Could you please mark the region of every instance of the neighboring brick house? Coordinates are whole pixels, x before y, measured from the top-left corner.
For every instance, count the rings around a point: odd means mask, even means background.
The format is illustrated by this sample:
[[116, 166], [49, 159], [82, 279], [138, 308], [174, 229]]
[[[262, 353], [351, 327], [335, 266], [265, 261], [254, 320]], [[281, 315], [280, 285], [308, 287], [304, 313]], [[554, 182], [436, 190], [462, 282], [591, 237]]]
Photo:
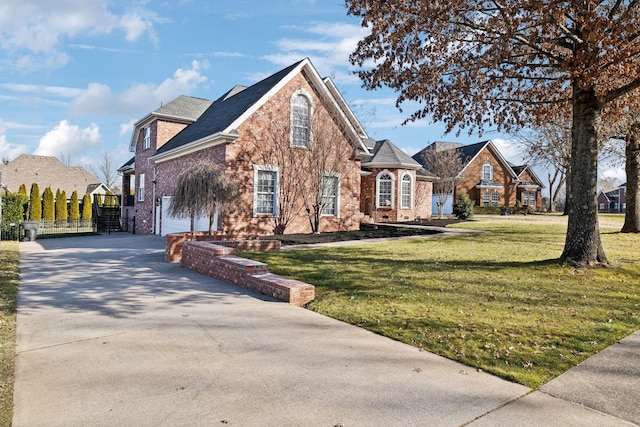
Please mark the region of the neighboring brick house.
[[600, 190], [597, 197], [598, 208], [598, 212], [603, 213], [626, 213], [626, 182], [613, 190], [606, 192]]
[[[431, 192], [430, 181], [419, 165], [388, 141], [373, 143], [331, 80], [321, 78], [309, 60], [304, 59], [249, 87], [236, 86], [213, 102], [204, 110], [184, 120], [163, 138], [157, 137], [153, 127], [163, 127], [175, 117], [160, 116], [161, 110], [174, 106], [175, 100], [136, 123], [131, 146], [136, 156], [118, 170], [123, 174], [123, 194], [136, 194], [130, 200], [134, 205], [123, 209], [123, 223], [135, 216], [135, 232], [142, 234], [163, 234], [189, 230], [189, 220], [170, 217], [168, 209], [175, 184], [182, 171], [195, 160], [205, 158], [216, 162], [237, 179], [240, 189], [239, 199], [227, 210], [214, 218], [214, 228], [235, 235], [273, 234], [276, 230], [275, 220], [284, 210], [283, 202], [288, 184], [297, 179], [306, 182], [303, 175], [321, 172], [324, 188], [321, 194], [329, 200], [320, 218], [320, 231], [353, 230], [366, 218], [363, 212], [371, 213], [360, 194], [364, 190], [369, 201], [379, 198], [376, 177], [386, 170], [397, 187], [391, 190], [392, 199], [377, 220], [403, 220], [430, 216]], [[310, 221], [301, 199], [290, 205], [296, 213], [286, 226], [285, 233], [303, 233], [311, 231]], [[295, 161], [285, 164], [290, 159], [305, 158], [310, 152], [323, 161], [321, 170], [295, 171]], [[207, 230], [208, 219], [196, 220], [196, 230]], [[360, 184], [373, 174], [374, 183]], [[149, 142], [144, 143], [146, 131], [149, 135]], [[282, 153], [286, 159], [278, 158], [277, 152]], [[322, 147], [323, 141], [330, 141], [327, 147]], [[184, 97], [183, 102], [195, 99]]]
[[[463, 145], [458, 143], [436, 142], [435, 150], [456, 150], [460, 155], [463, 167], [457, 174], [457, 180], [453, 196], [448, 198], [448, 202], [444, 209], [445, 214], [452, 214], [452, 204], [459, 192], [465, 191], [476, 206], [489, 206], [512, 207], [519, 203], [524, 206], [529, 206], [533, 209], [538, 210], [542, 208], [542, 200], [541, 191], [544, 186], [540, 180], [528, 165], [516, 166], [506, 161], [495, 145], [490, 141], [484, 141], [475, 144]], [[433, 147], [431, 145], [412, 156], [415, 161], [424, 164], [424, 151]]]
[[362, 174], [360, 210], [375, 222], [416, 220], [416, 218], [431, 219], [432, 213], [431, 205], [432, 179], [421, 165], [388, 140], [383, 140], [376, 142], [368, 141], [368, 147], [371, 153], [371, 157], [362, 161]]

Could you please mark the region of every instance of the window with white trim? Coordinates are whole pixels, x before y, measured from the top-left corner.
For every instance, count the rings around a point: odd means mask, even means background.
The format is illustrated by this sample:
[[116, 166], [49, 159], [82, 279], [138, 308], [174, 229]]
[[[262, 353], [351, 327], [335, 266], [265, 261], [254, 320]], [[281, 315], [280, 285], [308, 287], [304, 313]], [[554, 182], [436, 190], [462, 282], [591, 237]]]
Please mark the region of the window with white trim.
[[261, 215], [277, 215], [278, 182], [278, 168], [266, 166], [254, 166], [254, 216]]
[[486, 180], [493, 180], [493, 167], [488, 161], [483, 164], [482, 168], [482, 172], [481, 179]]
[[291, 145], [298, 147], [308, 147], [310, 138], [311, 110], [310, 102], [306, 95], [298, 94], [292, 98], [291, 105]]
[[532, 191], [524, 191], [523, 194], [523, 205], [528, 206], [535, 206], [536, 204], [536, 192]]
[[322, 214], [328, 216], [337, 216], [338, 210], [338, 177], [334, 175], [325, 175], [323, 178], [323, 197], [325, 205]]
[[482, 194], [483, 200], [483, 206], [490, 206], [490, 194], [488, 191], [484, 191]]
[[412, 206], [412, 181], [411, 176], [407, 173], [405, 173], [402, 178], [401, 183], [401, 209], [410, 209]]
[[147, 149], [150, 148], [150, 143], [151, 137], [150, 126], [148, 126], [143, 129], [143, 149]]
[[138, 176], [138, 180], [137, 199], [140, 203], [141, 202], [145, 200], [145, 193], [144, 195], [145, 187], [145, 174], [141, 172]]
[[393, 183], [394, 179], [392, 175], [388, 172], [382, 171], [377, 177], [377, 187], [376, 202], [378, 208], [388, 208], [393, 209], [394, 187]]
[[497, 191], [493, 191], [491, 194], [491, 205], [494, 206], [498, 206], [499, 196]]

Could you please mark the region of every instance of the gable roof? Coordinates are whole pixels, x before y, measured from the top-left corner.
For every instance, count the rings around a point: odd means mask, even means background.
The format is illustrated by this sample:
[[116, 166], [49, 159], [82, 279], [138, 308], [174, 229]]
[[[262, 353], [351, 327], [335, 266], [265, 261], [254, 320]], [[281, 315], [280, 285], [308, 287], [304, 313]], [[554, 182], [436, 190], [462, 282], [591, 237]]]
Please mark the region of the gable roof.
[[341, 115], [345, 122], [353, 144], [366, 152], [368, 151], [362, 143], [362, 137], [354, 126], [355, 115], [350, 119], [345, 113], [346, 103], [342, 104], [336, 97], [336, 93], [331, 91], [324, 80], [320, 77], [307, 57], [287, 67], [249, 87], [236, 86], [214, 101], [206, 111], [192, 124], [181, 131], [160, 148], [152, 158], [156, 161], [160, 161], [185, 153], [193, 151], [208, 144], [232, 141], [238, 137], [236, 129], [245, 120], [249, 117], [298, 73], [304, 71], [311, 84], [315, 86], [321, 94], [328, 95], [327, 99]]
[[397, 146], [387, 139], [378, 141], [374, 145], [372, 152], [372, 156], [370, 160], [362, 163], [362, 167], [369, 168], [400, 168], [417, 170], [422, 168], [421, 164], [417, 162], [397, 147]]
[[[535, 173], [533, 169], [528, 165], [523, 165], [515, 166], [510, 164], [513, 170], [516, 174], [518, 178], [521, 182], [520, 185], [527, 186], [535, 185], [540, 187], [545, 188], [544, 184], [542, 182]], [[533, 181], [526, 181], [522, 180], [521, 175], [525, 172], [527, 172]]]
[[510, 163], [506, 161], [495, 145], [489, 140], [468, 145], [464, 145], [457, 143], [435, 142], [425, 148], [414, 155], [412, 158], [424, 166], [424, 160], [423, 156], [425, 151], [435, 147], [437, 151], [455, 150], [460, 153], [462, 168], [457, 174], [462, 174], [464, 171], [472, 162], [485, 148], [491, 151], [498, 160], [507, 170], [513, 179], [517, 180], [518, 176], [513, 169]]
[[169, 121], [190, 124], [197, 120], [208, 107], [212, 104], [212, 100], [182, 95], [168, 103], [163, 105], [136, 122], [134, 125], [134, 130], [130, 144], [129, 150], [134, 152], [136, 142], [137, 142], [140, 129], [156, 119], [160, 118]]
[[41, 192], [48, 186], [54, 191], [58, 189], [66, 192], [67, 197], [71, 197], [72, 191], [76, 190], [80, 198], [87, 192], [91, 192], [98, 186], [103, 185], [99, 179], [81, 167], [67, 166], [55, 157], [31, 155], [22, 155], [1, 167], [3, 184], [7, 185], [9, 191], [16, 192], [23, 183], [29, 193], [32, 183], [37, 183]]

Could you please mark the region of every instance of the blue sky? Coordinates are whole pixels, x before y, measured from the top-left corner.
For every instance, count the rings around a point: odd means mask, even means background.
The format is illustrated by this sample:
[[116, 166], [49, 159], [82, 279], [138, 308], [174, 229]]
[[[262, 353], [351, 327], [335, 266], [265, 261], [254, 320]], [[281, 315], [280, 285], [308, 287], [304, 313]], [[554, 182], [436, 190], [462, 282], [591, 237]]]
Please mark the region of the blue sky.
[[322, 76], [331, 76], [347, 101], [355, 105], [370, 136], [376, 139], [389, 139], [411, 155], [436, 139], [471, 143], [487, 139], [494, 140], [507, 159], [516, 163], [525, 163], [519, 149], [508, 137], [488, 131], [483, 135], [443, 135], [444, 126], [426, 121], [402, 126], [403, 119], [414, 109], [408, 104], [402, 114], [395, 106], [395, 95], [391, 90], [365, 91], [347, 59], [365, 33], [357, 18], [348, 16], [342, 0], [203, 1], [199, 0], [156, 1], [60, 0], [3, 0], [0, 4], [0, 156], [11, 160], [23, 153], [62, 157], [72, 165], [95, 166], [107, 150], [119, 166], [131, 157], [128, 147], [133, 123], [155, 109], [182, 94], [215, 99], [236, 84], [249, 85], [305, 57], [309, 57]]

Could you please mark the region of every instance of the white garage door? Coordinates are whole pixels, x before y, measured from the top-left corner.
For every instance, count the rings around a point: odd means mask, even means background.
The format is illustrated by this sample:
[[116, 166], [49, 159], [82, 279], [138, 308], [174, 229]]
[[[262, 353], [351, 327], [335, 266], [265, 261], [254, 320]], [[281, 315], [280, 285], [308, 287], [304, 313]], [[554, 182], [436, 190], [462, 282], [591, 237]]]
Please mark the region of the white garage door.
[[[186, 219], [173, 217], [169, 215], [168, 210], [171, 199], [170, 195], [162, 197], [162, 208], [161, 233], [163, 236], [169, 233], [183, 232], [190, 231], [190, 221], [187, 217]], [[208, 231], [209, 223], [208, 216], [195, 218], [194, 229], [196, 231]]]

